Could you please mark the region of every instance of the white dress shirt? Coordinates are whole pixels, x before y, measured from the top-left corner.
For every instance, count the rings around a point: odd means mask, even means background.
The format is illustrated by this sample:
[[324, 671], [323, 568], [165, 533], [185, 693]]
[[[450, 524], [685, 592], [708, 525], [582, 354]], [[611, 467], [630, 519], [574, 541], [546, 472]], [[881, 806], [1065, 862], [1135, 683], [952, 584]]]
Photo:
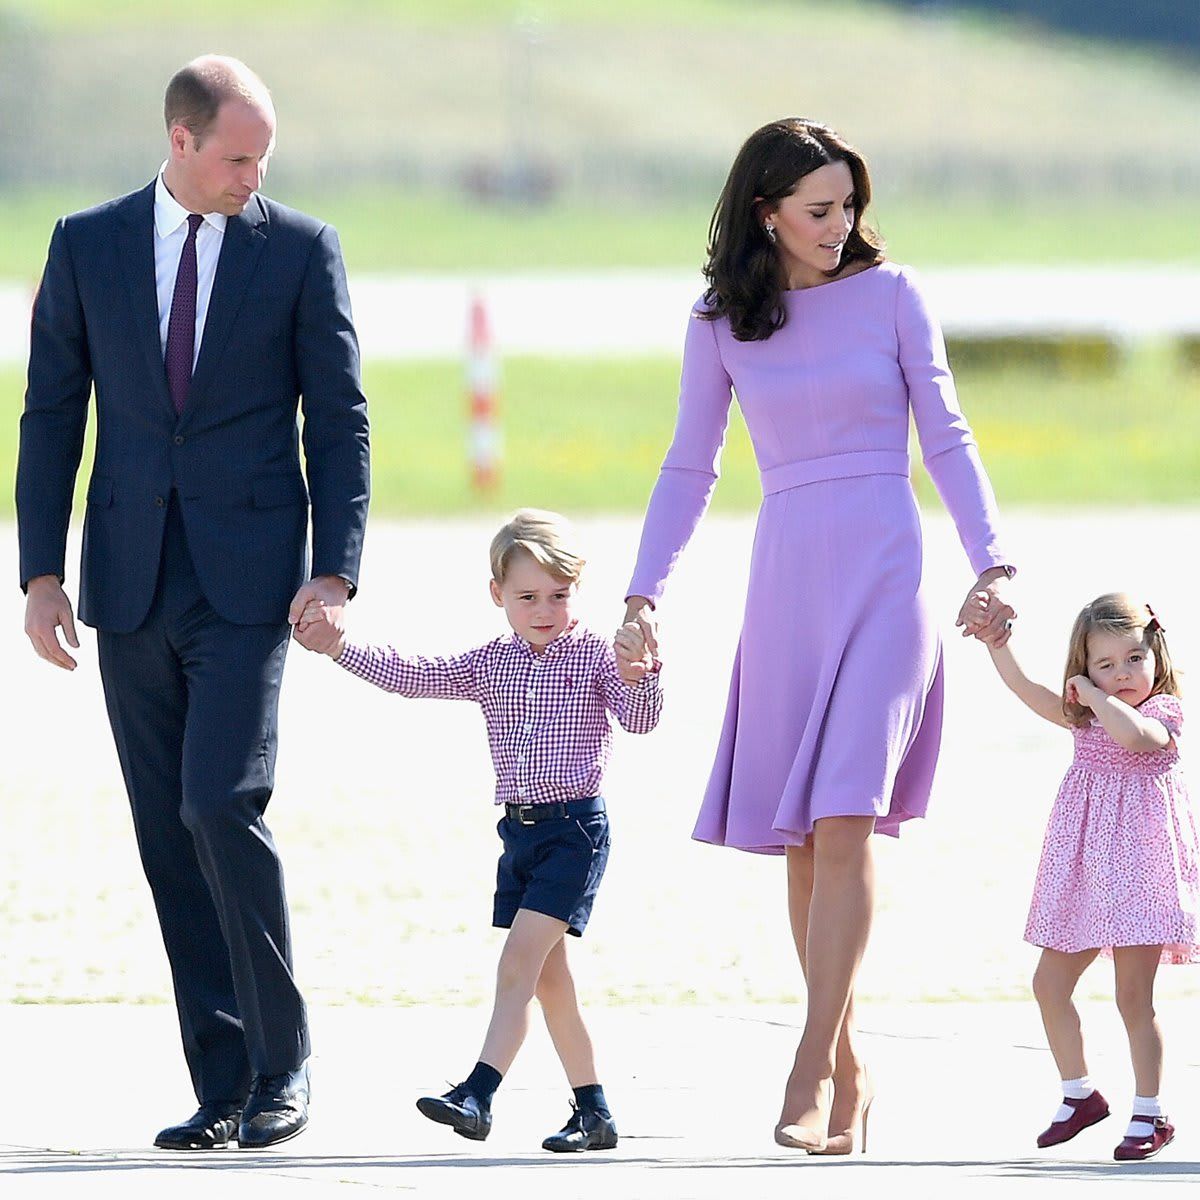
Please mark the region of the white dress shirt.
[[[155, 234], [154, 239], [155, 270], [161, 347], [165, 359], [171, 306], [180, 257], [186, 240], [188, 211], [181, 206], [166, 188], [161, 167], [155, 186], [154, 217]], [[200, 352], [204, 328], [227, 219], [222, 213], [207, 213], [196, 232], [197, 276], [196, 319], [194, 346], [193, 368]]]

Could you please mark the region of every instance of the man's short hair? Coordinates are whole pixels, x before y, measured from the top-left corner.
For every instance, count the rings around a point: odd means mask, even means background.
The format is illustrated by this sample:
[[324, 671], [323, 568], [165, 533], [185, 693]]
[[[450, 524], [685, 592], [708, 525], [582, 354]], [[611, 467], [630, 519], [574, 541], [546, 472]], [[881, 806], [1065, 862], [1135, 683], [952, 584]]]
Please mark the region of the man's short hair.
[[179, 70], [168, 83], [164, 99], [164, 116], [168, 131], [176, 124], [184, 125], [198, 142], [207, 133], [215, 120], [222, 103], [233, 98], [270, 106], [270, 94], [262, 80], [240, 60], [223, 56], [209, 55], [194, 60]]

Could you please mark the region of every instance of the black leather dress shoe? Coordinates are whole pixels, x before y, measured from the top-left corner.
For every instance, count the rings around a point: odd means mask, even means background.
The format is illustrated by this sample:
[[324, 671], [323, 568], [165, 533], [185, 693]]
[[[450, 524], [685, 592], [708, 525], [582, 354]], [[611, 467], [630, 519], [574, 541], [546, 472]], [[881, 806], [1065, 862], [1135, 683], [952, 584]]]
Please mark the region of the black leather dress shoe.
[[442, 1096], [436, 1097], [422, 1097], [416, 1102], [418, 1110], [429, 1119], [452, 1127], [459, 1135], [472, 1140], [482, 1141], [486, 1139], [492, 1126], [492, 1116], [490, 1108], [482, 1103], [475, 1095], [458, 1085]]
[[570, 1119], [561, 1131], [546, 1138], [542, 1144], [543, 1149], [558, 1153], [575, 1152], [615, 1148], [618, 1141], [617, 1128], [611, 1115], [604, 1116], [592, 1110], [576, 1106]]
[[308, 1107], [310, 1092], [309, 1071], [307, 1062], [296, 1070], [272, 1076], [256, 1076], [252, 1085], [251, 1094], [243, 1111], [237, 1139], [241, 1148], [258, 1149], [277, 1144], [298, 1135], [308, 1124]]
[[212, 1104], [201, 1106], [195, 1114], [182, 1123], [162, 1130], [156, 1137], [154, 1144], [159, 1148], [174, 1150], [205, 1150], [226, 1148], [231, 1139], [236, 1139], [242, 1111], [241, 1105]]

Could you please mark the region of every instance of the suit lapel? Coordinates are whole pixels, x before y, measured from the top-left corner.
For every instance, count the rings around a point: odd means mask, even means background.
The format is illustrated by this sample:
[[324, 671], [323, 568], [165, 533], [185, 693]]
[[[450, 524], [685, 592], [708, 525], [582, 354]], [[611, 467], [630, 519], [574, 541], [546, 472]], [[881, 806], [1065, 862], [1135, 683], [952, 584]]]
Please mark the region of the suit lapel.
[[255, 196], [244, 212], [228, 220], [217, 265], [199, 353], [183, 418], [184, 422], [203, 400], [206, 389], [210, 386], [248, 285], [266, 240], [267, 216], [259, 197]]
[[118, 251], [127, 290], [136, 339], [145, 357], [149, 375], [157, 397], [174, 416], [174, 411], [166, 380], [160, 333], [154, 251], [154, 200], [155, 186], [154, 182], [133, 196], [123, 214], [123, 220], [118, 233]]

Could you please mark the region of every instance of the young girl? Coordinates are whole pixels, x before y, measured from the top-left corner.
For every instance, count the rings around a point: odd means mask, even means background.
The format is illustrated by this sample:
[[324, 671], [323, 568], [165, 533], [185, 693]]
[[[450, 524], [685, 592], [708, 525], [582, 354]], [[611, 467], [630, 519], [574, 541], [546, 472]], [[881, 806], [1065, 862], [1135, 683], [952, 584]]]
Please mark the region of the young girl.
[[591, 1040], [579, 1008], [564, 935], [583, 935], [607, 862], [610, 838], [601, 781], [611, 748], [613, 719], [631, 733], [647, 733], [656, 727], [662, 703], [657, 664], [636, 625], [618, 630], [614, 644], [585, 628], [574, 616], [576, 594], [584, 564], [563, 518], [543, 510], [523, 509], [501, 528], [491, 544], [491, 599], [505, 614], [513, 632], [451, 657], [401, 656], [394, 648], [350, 644], [318, 600], [309, 604], [297, 626], [296, 639], [308, 649], [328, 654], [343, 668], [385, 690], [405, 696], [473, 701], [483, 710], [496, 776], [495, 802], [504, 809], [498, 829], [503, 844], [493, 908], [493, 925], [510, 929], [499, 962], [493, 1015], [480, 1055], [469, 1075], [444, 1095], [423, 1097], [416, 1103], [421, 1114], [471, 1140], [485, 1140], [492, 1126], [491, 1100], [526, 1036], [531, 1002], [536, 997], [573, 1091], [575, 1111], [563, 1129], [542, 1141], [543, 1148], [556, 1152], [600, 1150], [617, 1146], [617, 1128], [597, 1076]]
[[1074, 758], [1060, 787], [1049, 820], [1024, 937], [1043, 951], [1032, 982], [1050, 1047], [1063, 1079], [1064, 1101], [1036, 1142], [1042, 1148], [1064, 1143], [1109, 1114], [1108, 1104], [1089, 1081], [1073, 991], [1083, 971], [1103, 952], [1114, 959], [1117, 1004], [1127, 1030], [1136, 1085], [1132, 1119], [1113, 1155], [1119, 1162], [1149, 1159], [1173, 1140], [1175, 1131], [1159, 1103], [1163, 1038], [1153, 1008], [1153, 985], [1159, 963], [1200, 962], [1197, 925], [1198, 879], [1197, 830], [1180, 765], [1179, 742], [1184, 717], [1163, 627], [1150, 607], [1122, 594], [1105, 594], [1086, 606], [1074, 622], [1062, 694], [1028, 680], [1007, 645], [989, 650], [1003, 681], [1034, 713], [1074, 734]]

